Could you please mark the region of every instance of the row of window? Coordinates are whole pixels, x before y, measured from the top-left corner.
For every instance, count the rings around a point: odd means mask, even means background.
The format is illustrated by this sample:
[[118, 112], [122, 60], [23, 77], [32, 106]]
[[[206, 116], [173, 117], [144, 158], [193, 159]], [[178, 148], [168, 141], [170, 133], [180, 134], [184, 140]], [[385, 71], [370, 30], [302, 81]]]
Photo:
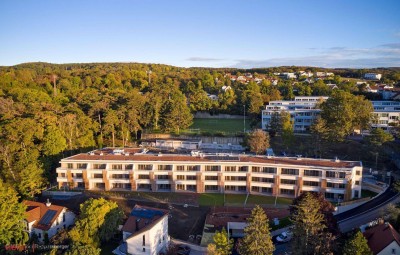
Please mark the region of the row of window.
[[[256, 173], [264, 173], [277, 174], [277, 168], [271, 167], [261, 167], [251, 166], [251, 172]], [[249, 167], [245, 166], [225, 166], [225, 172], [248, 172]], [[326, 178], [338, 178], [343, 179], [347, 176], [345, 172], [330, 171], [326, 171]], [[304, 170], [303, 176], [322, 177], [322, 171], [316, 170]], [[299, 175], [299, 169], [281, 168], [281, 175]], [[221, 166], [207, 165], [205, 167], [205, 171], [220, 171]], [[152, 165], [138, 165], [138, 170], [152, 170]], [[166, 170], [170, 171], [172, 169], [172, 165], [159, 165], [159, 170]], [[200, 168], [200, 166], [186, 166], [186, 171], [198, 171]], [[82, 178], [82, 173], [73, 173], [72, 177], [78, 178]], [[102, 174], [93, 174], [94, 178], [102, 178]], [[114, 174], [112, 178], [118, 179], [123, 175]], [[177, 171], [184, 171], [185, 166], [178, 166], [176, 167], [182, 170]], [[356, 175], [360, 176], [361, 172], [360, 171], [356, 171]], [[65, 177], [65, 173], [61, 173], [61, 177]], [[128, 174], [123, 176], [128, 176], [129, 179]]]

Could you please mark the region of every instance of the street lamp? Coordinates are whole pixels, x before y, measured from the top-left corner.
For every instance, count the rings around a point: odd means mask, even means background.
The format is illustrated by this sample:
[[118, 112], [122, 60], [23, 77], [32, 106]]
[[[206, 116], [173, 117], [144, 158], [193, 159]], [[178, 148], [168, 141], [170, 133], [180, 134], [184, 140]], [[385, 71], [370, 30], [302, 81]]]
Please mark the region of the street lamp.
[[153, 71], [149, 70], [145, 72], [148, 74], [148, 80], [149, 86], [151, 81], [151, 76], [152, 72]]
[[243, 115], [243, 122], [244, 134], [246, 132], [245, 123], [245, 105], [243, 105], [243, 110], [244, 108]]

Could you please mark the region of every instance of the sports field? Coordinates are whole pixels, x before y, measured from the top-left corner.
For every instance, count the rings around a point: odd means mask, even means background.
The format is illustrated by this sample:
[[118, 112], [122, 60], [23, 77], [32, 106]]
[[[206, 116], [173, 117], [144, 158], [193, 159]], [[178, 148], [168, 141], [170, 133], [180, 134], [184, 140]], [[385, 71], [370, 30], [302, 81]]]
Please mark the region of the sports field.
[[[193, 125], [189, 128], [192, 129], [199, 129], [199, 132], [203, 132], [218, 133], [216, 132], [225, 133], [234, 133], [243, 132], [244, 128], [244, 123], [243, 119], [193, 119]], [[246, 130], [250, 130], [250, 120], [245, 119], [247, 120], [245, 124]]]

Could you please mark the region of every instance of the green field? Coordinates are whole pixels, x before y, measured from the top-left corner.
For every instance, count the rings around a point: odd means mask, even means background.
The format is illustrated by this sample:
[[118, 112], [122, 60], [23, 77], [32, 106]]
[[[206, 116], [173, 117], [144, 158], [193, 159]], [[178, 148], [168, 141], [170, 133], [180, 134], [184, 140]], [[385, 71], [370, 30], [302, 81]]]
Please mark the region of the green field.
[[204, 194], [200, 194], [198, 201], [199, 205], [202, 206], [223, 206], [224, 204], [224, 196], [223, 194], [209, 193], [202, 193]]
[[[243, 132], [243, 119], [193, 119], [193, 125], [189, 128], [192, 129], [199, 129], [200, 132], [207, 132], [215, 134], [216, 133], [236, 133]], [[250, 120], [246, 120], [246, 130], [250, 130]]]
[[[201, 206], [224, 206], [224, 194], [214, 193], [204, 193], [200, 195], [198, 201]], [[264, 205], [268, 204], [270, 205], [275, 203], [275, 197], [273, 196], [253, 195], [249, 195], [246, 205]], [[225, 194], [225, 204], [227, 205], [234, 206], [238, 205], [243, 206], [246, 198], [246, 194]], [[292, 199], [288, 198], [278, 197], [277, 202], [278, 205], [288, 205], [292, 204]]]

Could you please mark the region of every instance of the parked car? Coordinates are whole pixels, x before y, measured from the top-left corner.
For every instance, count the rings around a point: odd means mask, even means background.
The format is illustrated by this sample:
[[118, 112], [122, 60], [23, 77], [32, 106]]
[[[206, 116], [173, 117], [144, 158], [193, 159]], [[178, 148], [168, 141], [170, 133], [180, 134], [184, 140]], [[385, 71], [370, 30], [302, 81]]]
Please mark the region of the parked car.
[[189, 255], [191, 250], [192, 249], [188, 246], [184, 245], [179, 245], [178, 248], [177, 254], [180, 255]]
[[278, 235], [276, 239], [278, 243], [279, 242], [283, 243], [285, 242], [289, 242], [291, 240], [293, 236], [292, 232], [288, 231], [284, 231], [286, 232], [283, 232], [279, 235]]

